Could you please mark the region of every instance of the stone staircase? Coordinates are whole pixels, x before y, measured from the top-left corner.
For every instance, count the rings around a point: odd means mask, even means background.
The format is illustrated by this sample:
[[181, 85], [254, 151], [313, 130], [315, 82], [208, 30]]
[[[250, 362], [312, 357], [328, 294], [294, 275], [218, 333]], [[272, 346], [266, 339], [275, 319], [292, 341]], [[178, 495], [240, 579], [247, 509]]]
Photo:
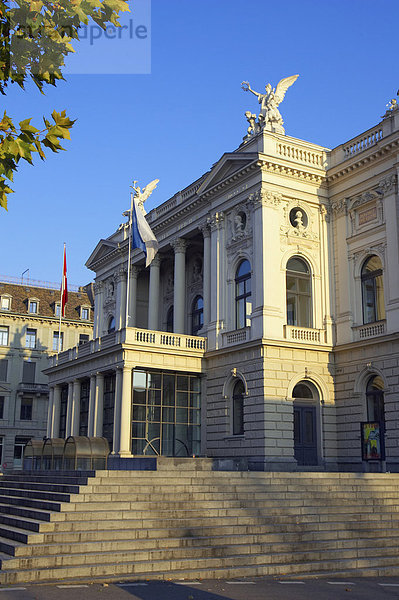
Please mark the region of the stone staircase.
[[14, 473], [0, 478], [0, 584], [34, 583], [64, 580], [106, 581], [116, 580], [222, 578], [263, 576], [296, 577], [331, 575], [399, 575], [399, 475], [386, 474], [221, 472], [212, 470], [212, 462], [206, 459], [159, 459], [157, 471], [98, 471], [94, 474], [64, 473]]

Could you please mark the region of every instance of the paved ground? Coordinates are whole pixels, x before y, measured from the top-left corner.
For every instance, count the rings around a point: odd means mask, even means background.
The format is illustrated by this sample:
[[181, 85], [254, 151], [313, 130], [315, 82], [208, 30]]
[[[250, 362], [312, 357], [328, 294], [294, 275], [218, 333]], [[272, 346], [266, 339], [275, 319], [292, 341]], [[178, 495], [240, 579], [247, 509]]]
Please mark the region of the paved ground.
[[0, 588], [0, 600], [168, 600], [307, 600], [314, 598], [321, 600], [390, 600], [399, 599], [399, 578], [368, 578], [328, 579], [287, 581], [268, 578], [255, 578], [246, 580], [185, 582], [178, 583], [168, 582], [129, 583], [115, 584], [62, 584], [43, 586], [9, 586]]

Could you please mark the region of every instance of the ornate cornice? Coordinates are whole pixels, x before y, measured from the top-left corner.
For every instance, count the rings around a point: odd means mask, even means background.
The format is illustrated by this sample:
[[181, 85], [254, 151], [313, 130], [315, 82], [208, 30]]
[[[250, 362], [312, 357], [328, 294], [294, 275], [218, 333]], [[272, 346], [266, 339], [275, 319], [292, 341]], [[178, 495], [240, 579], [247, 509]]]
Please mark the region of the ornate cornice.
[[[359, 158], [351, 157], [348, 158], [341, 163], [342, 167], [333, 174], [327, 174], [327, 182], [330, 183], [350, 173], [359, 168], [369, 166], [375, 160], [384, 156], [393, 150], [396, 151], [399, 146], [399, 139], [397, 139], [384, 145], [383, 147], [379, 146], [373, 146], [374, 152], [365, 156], [360, 156], [366, 152], [365, 149], [361, 154], [359, 151]], [[378, 143], [381, 144], [382, 140]]]
[[313, 183], [320, 185], [326, 181], [326, 177], [324, 173], [323, 174], [314, 172], [301, 168], [295, 167], [285, 164], [276, 163], [269, 160], [262, 160], [258, 162], [261, 164], [262, 170], [269, 172], [276, 173], [284, 176], [295, 177], [293, 178]]

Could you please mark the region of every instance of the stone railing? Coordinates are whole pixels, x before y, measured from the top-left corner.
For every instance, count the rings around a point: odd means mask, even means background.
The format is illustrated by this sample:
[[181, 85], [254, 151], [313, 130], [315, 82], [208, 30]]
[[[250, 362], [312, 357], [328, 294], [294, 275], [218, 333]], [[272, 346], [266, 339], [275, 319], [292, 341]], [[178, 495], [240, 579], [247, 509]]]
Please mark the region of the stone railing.
[[325, 343], [325, 330], [321, 329], [306, 328], [300, 327], [295, 326], [285, 325], [285, 338], [294, 341], [305, 343]]
[[361, 340], [378, 336], [386, 334], [386, 320], [377, 322], [365, 325], [354, 327], [353, 328], [356, 340]]
[[325, 162], [325, 157], [323, 153], [299, 147], [291, 144], [278, 142], [277, 145], [277, 153], [282, 156], [286, 158], [290, 158], [293, 160], [301, 162], [319, 167], [323, 167]]
[[79, 345], [57, 355], [49, 356], [49, 366], [52, 367], [58, 364], [62, 364], [78, 358], [87, 357], [116, 345], [124, 344], [137, 345], [147, 348], [153, 348], [155, 352], [159, 347], [164, 349], [169, 348], [195, 354], [205, 352], [207, 347], [207, 338], [194, 336], [134, 328], [122, 329], [92, 340], [87, 343]]
[[343, 145], [344, 154], [346, 159], [351, 157], [367, 149], [375, 144], [382, 139], [383, 135], [383, 131], [381, 126], [380, 126], [361, 135], [351, 140]]
[[48, 385], [44, 383], [30, 383], [22, 382], [18, 384], [17, 389], [17, 393], [22, 393], [39, 394], [47, 394], [48, 392]]
[[241, 343], [246, 342], [249, 338], [249, 328], [244, 328], [232, 332], [224, 333], [223, 335], [224, 345], [229, 345]]
[[125, 341], [128, 343], [137, 344], [145, 346], [158, 346], [166, 348], [174, 348], [182, 350], [205, 351], [206, 349], [206, 338], [195, 336], [189, 336], [180, 334], [133, 328], [125, 329], [126, 335]]

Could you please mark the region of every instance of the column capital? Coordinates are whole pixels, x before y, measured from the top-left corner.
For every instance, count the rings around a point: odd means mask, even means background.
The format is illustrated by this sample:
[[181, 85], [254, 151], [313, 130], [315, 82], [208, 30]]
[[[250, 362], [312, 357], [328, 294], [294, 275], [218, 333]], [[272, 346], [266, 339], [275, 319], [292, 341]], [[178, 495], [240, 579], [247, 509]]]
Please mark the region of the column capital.
[[161, 266], [162, 258], [158, 253], [153, 259], [150, 265], [150, 269], [153, 268], [158, 268]]
[[211, 234], [210, 226], [208, 222], [209, 221], [206, 221], [201, 224], [200, 224], [198, 228], [202, 233], [204, 238], [209, 238]]
[[133, 279], [137, 279], [140, 272], [140, 268], [136, 266], [131, 266], [130, 271], [130, 278]]
[[99, 281], [94, 283], [94, 291], [95, 295], [96, 295], [102, 292], [104, 288], [104, 283], [103, 281]]
[[127, 273], [126, 269], [122, 268], [118, 270], [115, 275], [115, 280], [117, 283], [122, 282], [127, 280]]
[[225, 219], [225, 216], [223, 212], [216, 212], [210, 216], [207, 220], [207, 224], [209, 225], [211, 231], [214, 231], [223, 227]]
[[177, 238], [171, 242], [171, 246], [172, 246], [175, 252], [175, 254], [180, 253], [181, 253], [185, 254], [187, 246], [187, 242], [185, 239], [181, 238]]

